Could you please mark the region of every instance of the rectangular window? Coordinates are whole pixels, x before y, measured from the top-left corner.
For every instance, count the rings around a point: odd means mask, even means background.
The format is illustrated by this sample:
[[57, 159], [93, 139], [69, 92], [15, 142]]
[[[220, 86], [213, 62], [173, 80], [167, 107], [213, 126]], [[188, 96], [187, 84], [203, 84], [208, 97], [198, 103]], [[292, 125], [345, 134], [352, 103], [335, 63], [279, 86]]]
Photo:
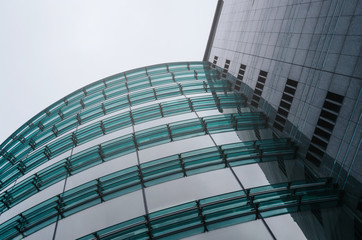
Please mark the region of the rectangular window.
[[287, 80], [282, 97], [280, 101], [279, 108], [278, 107], [276, 118], [275, 118], [273, 126], [280, 131], [283, 131], [289, 112], [296, 90], [298, 83], [299, 82], [289, 79], [287, 79]]
[[251, 102], [252, 103], [250, 104], [256, 108], [258, 108], [260, 98], [261, 98], [262, 93], [265, 83], [265, 81], [267, 76], [267, 72], [260, 70], [260, 71], [256, 85]]
[[245, 73], [246, 67], [246, 65], [241, 64], [239, 70], [237, 80], [238, 78], [241, 82], [242, 81]]
[[306, 155], [306, 159], [311, 162], [315, 165], [319, 167], [323, 158], [325, 152], [329, 142], [330, 137], [334, 128], [344, 97], [340, 95], [330, 92], [328, 92], [323, 105], [317, 124]]
[[230, 60], [226, 59], [226, 60], [223, 71], [222, 76], [222, 78], [226, 78], [229, 68], [230, 64]]
[[212, 64], [212, 68], [215, 68], [218, 60], [218, 56], [214, 56], [214, 59]]

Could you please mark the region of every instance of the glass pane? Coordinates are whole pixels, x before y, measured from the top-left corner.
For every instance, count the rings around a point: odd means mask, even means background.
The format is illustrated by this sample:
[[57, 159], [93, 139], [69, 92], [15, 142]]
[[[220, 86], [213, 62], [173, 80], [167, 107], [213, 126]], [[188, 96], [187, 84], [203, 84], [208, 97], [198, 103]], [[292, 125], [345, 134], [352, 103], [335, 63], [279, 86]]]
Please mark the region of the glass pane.
[[[297, 240], [308, 239], [304, 236], [303, 232], [293, 218], [292, 218], [290, 214], [286, 214], [284, 215], [267, 218], [265, 220], [268, 225], [273, 233], [277, 239], [285, 240], [290, 239], [299, 239]], [[315, 228], [315, 226], [310, 226], [311, 229]]]
[[200, 240], [198, 239], [207, 240], [233, 239], [245, 239], [262, 240], [273, 239], [265, 226], [260, 219], [255, 221], [247, 222], [228, 227], [215, 230], [200, 234], [183, 239], [188, 240]]
[[60, 220], [58, 226], [56, 239], [75, 239], [95, 231], [114, 225], [116, 223], [125, 221], [135, 217], [141, 216], [145, 214], [142, 193], [141, 191], [137, 191], [102, 203]]
[[213, 142], [212, 141], [208, 135], [206, 135], [183, 140], [177, 141], [156, 146], [146, 149], [141, 150], [139, 151], [139, 155], [141, 163], [147, 162], [153, 160], [171, 155], [206, 147], [213, 146], [214, 146]]
[[[214, 171], [209, 172], [167, 182], [149, 187], [145, 189], [149, 210], [151, 212], [194, 200], [224, 193], [240, 190], [240, 187], [228, 168]], [[179, 191], [179, 189], [183, 189], [183, 191]], [[162, 194], [162, 198], [158, 197]], [[167, 194], [163, 193], [167, 192]]]

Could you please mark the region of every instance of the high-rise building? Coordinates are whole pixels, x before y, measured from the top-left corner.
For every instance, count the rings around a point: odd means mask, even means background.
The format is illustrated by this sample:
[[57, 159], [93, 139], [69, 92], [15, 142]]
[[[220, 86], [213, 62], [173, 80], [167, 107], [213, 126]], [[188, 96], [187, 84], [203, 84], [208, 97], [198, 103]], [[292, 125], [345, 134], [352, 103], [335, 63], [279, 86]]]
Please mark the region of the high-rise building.
[[323, 1], [316, 0], [266, 1], [251, 0], [237, 1], [219, 1], [204, 60], [209, 61], [236, 77], [232, 87], [234, 91], [243, 93], [248, 99], [248, 103], [256, 111], [260, 111], [267, 115], [274, 130], [295, 142], [299, 147], [298, 155], [317, 176], [333, 177], [333, 182], [338, 183], [338, 187], [344, 191], [343, 203], [352, 216], [349, 225], [355, 225], [355, 238], [361, 238], [362, 197], [362, 154], [360, 149], [362, 134], [361, 122], [362, 102], [361, 98], [362, 76], [362, 29], [360, 25], [362, 18], [362, 2], [357, 0]]
[[[361, 29], [354, 25], [360, 18], [362, 6], [360, 1], [246, 1], [219, 1], [205, 54], [204, 61], [160, 64], [132, 70], [102, 79], [70, 94], [47, 108], [28, 121], [0, 145], [0, 239], [197, 239], [353, 239], [361, 236], [361, 188], [359, 147], [361, 136], [360, 71]], [[358, 42], [359, 49], [356, 57], [342, 42]], [[337, 60], [332, 69], [326, 69], [332, 50]], [[336, 33], [342, 21], [349, 21], [343, 34]], [[348, 64], [350, 72], [338, 65], [352, 60]], [[342, 41], [339, 51], [332, 43]], [[319, 33], [316, 29], [319, 23], [323, 25]], [[335, 78], [341, 80], [336, 88]]]

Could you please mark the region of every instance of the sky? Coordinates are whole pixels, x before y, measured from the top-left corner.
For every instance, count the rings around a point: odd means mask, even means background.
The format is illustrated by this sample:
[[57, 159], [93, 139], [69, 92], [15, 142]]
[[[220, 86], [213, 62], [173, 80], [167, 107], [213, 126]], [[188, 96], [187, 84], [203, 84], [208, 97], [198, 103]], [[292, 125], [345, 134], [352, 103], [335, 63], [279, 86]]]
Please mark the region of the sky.
[[70, 93], [88, 84], [111, 75], [131, 69], [159, 63], [181, 61], [197, 61], [202, 60], [206, 46], [216, 6], [218, 0], [97, 0], [64, 0], [60, 1], [50, 0], [16, 0], [10, 1], [0, 0], [0, 144], [28, 120], [53, 103]]

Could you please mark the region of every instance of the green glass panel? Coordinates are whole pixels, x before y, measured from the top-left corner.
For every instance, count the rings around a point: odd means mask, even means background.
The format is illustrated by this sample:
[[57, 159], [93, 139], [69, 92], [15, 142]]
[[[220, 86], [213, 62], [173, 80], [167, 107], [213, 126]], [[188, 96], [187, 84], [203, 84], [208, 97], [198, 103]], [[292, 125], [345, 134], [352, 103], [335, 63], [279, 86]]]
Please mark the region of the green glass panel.
[[139, 132], [136, 132], [136, 137], [137, 143], [140, 149], [143, 149], [152, 146], [152, 145], [165, 143], [170, 141], [169, 133], [167, 127], [164, 125], [160, 126], [158, 126], [151, 129], [149, 129], [143, 130]]
[[101, 106], [97, 105], [99, 106], [92, 107], [88, 109], [87, 109], [80, 114], [81, 123], [83, 124], [100, 117], [104, 116], [104, 113], [101, 107]]
[[123, 96], [115, 98], [105, 101], [104, 103], [104, 107], [107, 114], [117, 111], [127, 108], [129, 108], [129, 105], [128, 100], [126, 96]]
[[35, 141], [35, 145], [38, 147], [39, 147], [55, 138], [56, 137], [53, 132], [49, 131], [47, 131], [40, 134], [34, 138], [32, 139]]
[[158, 119], [161, 118], [161, 114], [159, 105], [158, 104], [156, 105], [152, 105], [142, 108], [133, 110], [132, 113], [135, 124], [137, 124], [149, 121], [154, 119]]
[[132, 82], [128, 82], [127, 84], [129, 91], [130, 92], [131, 92], [144, 89], [147, 88], [151, 87], [150, 86], [148, 78], [149, 77], [145, 78], [137, 79], [137, 81]]
[[125, 79], [123, 73], [121, 73], [105, 78], [104, 81], [108, 89], [109, 88], [110, 88], [116, 85], [119, 85], [125, 82]]
[[77, 102], [82, 98], [85, 96], [83, 91], [81, 89], [80, 91], [76, 91], [72, 93], [67, 96], [66, 97], [67, 102], [68, 100], [68, 104], [72, 103], [73, 102]]
[[67, 174], [67, 172], [65, 166], [66, 160], [62, 160], [51, 166], [40, 171], [39, 171], [38, 175], [40, 180], [38, 184], [39, 189], [42, 190], [51, 185], [65, 178]]
[[191, 169], [187, 169], [187, 175], [191, 176], [192, 175], [193, 175], [210, 171], [212, 171], [224, 168], [225, 166], [225, 164], [220, 161], [217, 163], [210, 164], [210, 163], [198, 166], [197, 167], [199, 168]]
[[157, 86], [165, 84], [169, 84], [174, 82], [171, 74], [169, 73], [160, 75], [152, 76], [151, 79], [152, 86]]
[[129, 96], [133, 105], [141, 104], [147, 102], [155, 100], [153, 89], [146, 89], [146, 90], [134, 92], [129, 93]]
[[190, 202], [175, 206], [157, 211], [149, 214], [149, 218], [152, 220], [154, 218], [158, 218], [163, 216], [164, 215], [168, 215], [171, 213], [180, 211], [185, 210], [193, 209], [197, 210], [196, 202], [192, 201], [194, 202]]
[[211, 109], [217, 109], [216, 103], [213, 97], [211, 96], [199, 96], [197, 97], [192, 97], [190, 98], [193, 106], [196, 111], [203, 111]]
[[77, 146], [79, 146], [94, 139], [98, 138], [104, 135], [99, 123], [97, 122], [92, 124], [91, 124], [76, 131], [75, 135], [77, 140]]
[[200, 120], [198, 119], [190, 119], [188, 120], [187, 120], [171, 123], [169, 125], [172, 135], [173, 139], [178, 139], [176, 140], [182, 139], [187, 137], [191, 137], [200, 135], [204, 134], [203, 129], [203, 127]]
[[180, 90], [178, 86], [179, 85], [173, 84], [169, 84], [171, 85], [164, 86], [160, 86], [155, 88], [157, 96], [158, 99], [162, 99], [167, 98], [176, 97], [181, 95]]
[[107, 97], [107, 99], [111, 99], [115, 97], [120, 97], [122, 95], [126, 94], [128, 92], [124, 82], [119, 84], [111, 87], [106, 88], [104, 91], [104, 92]]
[[195, 75], [194, 71], [187, 71], [189, 70], [181, 72], [176, 72], [174, 73], [175, 77], [175, 80], [178, 82], [190, 81], [194, 81], [195, 79]]
[[86, 97], [82, 100], [84, 105], [84, 107], [86, 110], [93, 105], [99, 105], [99, 103], [103, 102], [105, 99], [103, 94], [101, 90], [100, 92], [95, 93]]
[[108, 134], [121, 129], [131, 126], [131, 122], [132, 124], [129, 113], [128, 111], [126, 112], [112, 116], [107, 118], [102, 121], [106, 134]]
[[208, 92], [204, 89], [204, 85], [203, 82], [199, 81], [201, 82], [186, 82], [182, 83], [182, 87], [184, 94], [194, 94]]
[[256, 216], [254, 214], [252, 215], [245, 215], [235, 216], [235, 218], [227, 219], [222, 221], [218, 221], [212, 222], [209, 224], [208, 222], [208, 230], [210, 230], [210, 231], [226, 227], [242, 223], [250, 221], [256, 220]]
[[201, 219], [198, 215], [197, 211], [194, 211], [188, 218], [187, 220], [182, 220], [182, 215], [181, 217], [180, 214], [176, 214], [181, 218], [176, 220], [176, 223], [170, 224], [170, 219], [168, 219], [164, 222], [168, 225], [163, 226], [163, 228], [161, 223], [155, 224], [153, 221], [151, 222], [152, 232], [155, 237], [162, 237], [162, 234], [163, 235], [189, 228], [196, 227], [200, 227], [201, 223]]
[[142, 69], [137, 69], [129, 71], [128, 71], [125, 73], [127, 81], [128, 82], [130, 82], [140, 78], [146, 78], [147, 76], [147, 75], [144, 68], [140, 68]]
[[146, 179], [145, 182], [145, 186], [148, 187], [159, 184], [161, 183], [170, 181], [184, 177], [184, 174], [183, 174], [181, 169], [177, 170], [176, 170], [170, 174], [166, 176], [154, 176], [154, 178], [150, 179]]
[[181, 163], [177, 160], [173, 161], [162, 164], [163, 166], [158, 165], [151, 167], [146, 168], [142, 168], [142, 173], [144, 180], [148, 181], [147, 180], [147, 179], [157, 177], [157, 175], [170, 174], [173, 172], [178, 171], [182, 171], [180, 164]]
[[147, 68], [147, 73], [150, 75], [155, 76], [153, 75], [166, 74], [168, 72], [167, 69], [166, 65], [165, 64], [161, 64], [163, 65], [149, 66]]
[[191, 111], [190, 108], [188, 101], [185, 99], [178, 99], [173, 101], [161, 103], [162, 108], [164, 116], [170, 116], [181, 113], [189, 112]]
[[102, 148], [102, 152], [104, 156], [104, 161], [108, 161], [117, 157], [122, 156], [135, 151], [135, 148], [133, 140], [133, 136], [131, 134], [127, 135], [114, 139], [101, 144]]
[[99, 149], [98, 145], [93, 147], [89, 148], [78, 153], [73, 155], [70, 159], [72, 175], [78, 172], [80, 172], [91, 167], [99, 164], [103, 162], [99, 154]]
[[188, 71], [187, 63], [172, 63], [168, 64], [168, 67], [169, 71], [174, 72], [184, 71]]
[[75, 118], [77, 117], [71, 117], [62, 121], [55, 125], [55, 129], [57, 130], [57, 135], [61, 135], [67, 132], [75, 129], [78, 125], [79, 124], [77, 119]]

